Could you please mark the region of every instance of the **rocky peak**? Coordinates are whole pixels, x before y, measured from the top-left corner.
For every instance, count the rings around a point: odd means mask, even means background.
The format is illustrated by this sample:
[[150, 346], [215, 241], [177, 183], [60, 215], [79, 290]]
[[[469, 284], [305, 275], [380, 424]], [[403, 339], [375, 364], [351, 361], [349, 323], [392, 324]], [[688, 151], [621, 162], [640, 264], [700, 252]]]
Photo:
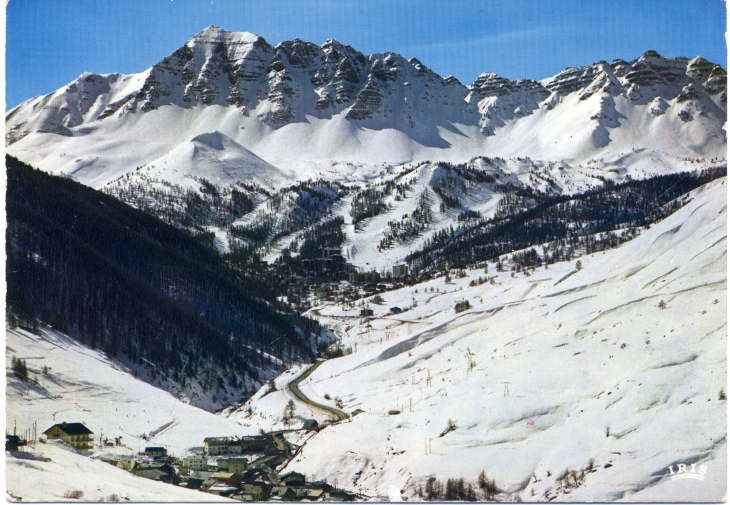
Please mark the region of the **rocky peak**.
[[226, 43], [253, 43], [262, 38], [257, 35], [249, 32], [231, 32], [214, 25], [209, 26], [191, 38], [187, 43], [188, 46], [197, 43], [217, 43], [221, 42]]
[[671, 84], [679, 80], [685, 73], [688, 59], [684, 58], [666, 58], [659, 55], [656, 51], [650, 50], [637, 59], [631, 62], [631, 70], [625, 75], [625, 79], [630, 83], [642, 86], [650, 86]]
[[562, 95], [566, 95], [575, 92], [579, 91], [589, 86], [603, 69], [599, 63], [594, 65], [575, 67], [569, 67], [562, 71], [552, 78], [548, 80], [545, 86], [552, 92]]
[[613, 70], [616, 77], [624, 77], [627, 73], [631, 71], [631, 64], [621, 59], [616, 59], [612, 61], [611, 66]]
[[527, 79], [518, 79], [513, 81], [491, 72], [487, 72], [480, 75], [470, 87], [467, 101], [473, 103], [476, 99], [480, 115], [480, 125], [483, 133], [487, 135], [493, 135], [497, 129], [513, 118], [527, 116], [538, 108], [540, 103], [550, 95], [550, 91], [538, 82]]
[[367, 64], [367, 60], [363, 54], [334, 40], [330, 39], [323, 44], [321, 48], [324, 56], [320, 67], [312, 78], [312, 84], [317, 87], [316, 92], [319, 97], [315, 108], [319, 112], [337, 113], [343, 104], [351, 102], [358, 87], [364, 76], [364, 69]]
[[699, 56], [689, 61], [687, 68], [687, 74], [703, 84], [708, 94], [713, 95], [722, 94], [726, 92], [727, 86], [727, 72], [718, 64], [714, 64]]
[[516, 91], [516, 88], [510, 80], [491, 72], [486, 72], [481, 74], [469, 88], [469, 90], [479, 95], [480, 98], [491, 96], [506, 96]]
[[314, 68], [323, 51], [318, 45], [297, 38], [292, 41], [286, 41], [279, 44], [275, 47], [275, 59], [282, 61], [285, 57], [288, 64], [293, 67], [306, 70]]

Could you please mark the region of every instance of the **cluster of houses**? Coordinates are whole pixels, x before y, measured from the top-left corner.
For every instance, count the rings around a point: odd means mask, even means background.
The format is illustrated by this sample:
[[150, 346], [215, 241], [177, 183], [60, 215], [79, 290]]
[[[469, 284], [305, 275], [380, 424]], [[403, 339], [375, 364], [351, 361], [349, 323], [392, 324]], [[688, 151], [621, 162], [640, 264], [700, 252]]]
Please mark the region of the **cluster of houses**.
[[279, 475], [275, 469], [288, 460], [294, 451], [294, 447], [285, 439], [281, 432], [254, 436], [234, 437], [210, 437], [204, 439], [204, 449], [199, 453], [191, 454], [181, 459], [169, 456], [165, 447], [147, 447], [134, 458], [121, 460], [117, 457], [102, 458], [107, 462], [142, 477], [247, 502], [270, 501], [353, 501], [357, 496], [335, 488], [325, 482], [308, 483], [303, 475], [295, 472]]
[[[297, 449], [287, 441], [282, 431], [254, 436], [205, 438], [203, 450], [180, 459], [169, 455], [166, 447], [150, 446], [132, 457], [109, 453], [101, 455], [101, 460], [141, 477], [248, 502], [271, 501], [353, 501], [358, 497], [354, 494], [339, 490], [325, 482], [307, 482], [304, 475], [294, 472], [279, 475], [276, 470], [291, 458]], [[93, 445], [92, 440], [93, 432], [82, 423], [69, 423], [63, 422], [54, 425], [43, 433], [50, 440], [61, 440], [81, 453], [90, 454]], [[26, 441], [15, 435], [6, 434], [6, 450], [18, 450]], [[307, 419], [305, 429], [318, 429], [317, 421]], [[107, 446], [121, 445], [121, 436], [113, 443], [106, 442]]]
[[[264, 466], [249, 468], [242, 472], [235, 472], [231, 467], [226, 471], [220, 469], [200, 484], [201, 491], [247, 502], [274, 501], [352, 501], [356, 500], [356, 495], [339, 490], [325, 482], [307, 482], [304, 475], [296, 472], [291, 472], [279, 475]], [[190, 479], [187, 486], [190, 487]]]

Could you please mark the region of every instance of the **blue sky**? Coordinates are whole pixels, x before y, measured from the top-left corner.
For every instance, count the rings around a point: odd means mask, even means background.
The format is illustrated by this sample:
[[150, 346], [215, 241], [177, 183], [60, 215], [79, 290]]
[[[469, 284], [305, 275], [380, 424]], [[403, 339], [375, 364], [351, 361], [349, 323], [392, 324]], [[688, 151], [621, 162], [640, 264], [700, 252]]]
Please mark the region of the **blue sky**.
[[272, 44], [297, 37], [320, 44], [332, 37], [367, 54], [390, 51], [417, 58], [440, 75], [454, 75], [468, 85], [482, 72], [491, 71], [509, 78], [545, 78], [565, 68], [618, 58], [632, 60], [651, 48], [666, 56], [702, 56], [727, 68], [725, 1], [719, 0], [402, 0], [319, 0], [11, 0], [7, 6], [6, 71], [6, 110], [29, 98], [55, 91], [85, 71], [100, 73], [136, 73], [144, 70], [178, 48], [196, 33], [212, 23], [230, 31], [249, 31], [262, 36]]

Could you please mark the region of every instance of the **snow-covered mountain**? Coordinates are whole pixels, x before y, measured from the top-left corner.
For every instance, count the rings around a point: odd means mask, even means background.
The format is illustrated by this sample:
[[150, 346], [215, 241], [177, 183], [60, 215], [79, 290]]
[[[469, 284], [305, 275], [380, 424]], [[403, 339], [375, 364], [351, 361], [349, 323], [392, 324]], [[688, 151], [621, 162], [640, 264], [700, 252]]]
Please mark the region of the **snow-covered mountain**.
[[[270, 262], [304, 230], [330, 214], [343, 216], [347, 240], [342, 250], [347, 260], [362, 268], [382, 268], [404, 259], [406, 248], [379, 248], [385, 227], [426, 202], [438, 215], [408, 248], [417, 248], [428, 233], [454, 225], [460, 212], [437, 212], [444, 199], [443, 173], [435, 162], [448, 161], [503, 177], [504, 181], [554, 193], [576, 193], [607, 181], [618, 182], [669, 172], [700, 169], [723, 161], [726, 154], [726, 71], [702, 58], [664, 58], [652, 50], [631, 62], [621, 60], [568, 69], [541, 81], [508, 79], [486, 72], [468, 87], [452, 77], [441, 78], [414, 58], [407, 59], [393, 53], [367, 55], [330, 39], [321, 46], [297, 39], [272, 46], [259, 36], [208, 27], [179, 49], [141, 74], [82, 75], [67, 87], [19, 105], [6, 115], [7, 149], [11, 154], [46, 171], [68, 175], [179, 225], [191, 226], [184, 213], [194, 199], [217, 207], [239, 209], [228, 218], [212, 211], [211, 218], [193, 223], [215, 232], [220, 249], [229, 250], [232, 226], [254, 228], [267, 239], [256, 245]], [[463, 188], [456, 198], [463, 210], [482, 212], [488, 218], [503, 197], [492, 184], [473, 185], [459, 177], [445, 181]], [[360, 223], [352, 211], [358, 191], [412, 181], [406, 194], [386, 193], [387, 209]], [[314, 185], [303, 191], [299, 183], [310, 180], [340, 185], [339, 189]]]
[[512, 81], [487, 72], [468, 87], [451, 77], [442, 78], [417, 60], [392, 53], [367, 55], [330, 39], [321, 46], [297, 39], [273, 46], [257, 35], [225, 31], [212, 26], [197, 34], [182, 47], [141, 74], [83, 74], [61, 90], [20, 104], [6, 115], [6, 143], [11, 154], [46, 171], [69, 174], [87, 184], [97, 188], [141, 166], [170, 164], [172, 158], [186, 174], [206, 162], [192, 146], [203, 135], [229, 139], [215, 157], [228, 159], [233, 168], [244, 155], [242, 171], [228, 170], [228, 177], [249, 178], [254, 170], [256, 183], [282, 185], [293, 176], [301, 181], [326, 175], [335, 162], [352, 162], [371, 174], [379, 163], [393, 164], [430, 159], [463, 162], [480, 155], [583, 162], [601, 158], [620, 167], [634, 165], [633, 150], [656, 150], [670, 167], [683, 158], [709, 158], [725, 156], [726, 71], [702, 58], [664, 58], [652, 50], [630, 63], [621, 60], [568, 69], [541, 82], [519, 79]]

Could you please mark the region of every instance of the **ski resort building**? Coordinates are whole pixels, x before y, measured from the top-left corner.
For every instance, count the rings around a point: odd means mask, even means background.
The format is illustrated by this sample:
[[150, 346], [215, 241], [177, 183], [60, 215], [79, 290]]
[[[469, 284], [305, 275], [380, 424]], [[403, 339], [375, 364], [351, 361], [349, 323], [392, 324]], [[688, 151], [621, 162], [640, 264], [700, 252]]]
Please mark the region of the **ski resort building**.
[[232, 457], [228, 458], [222, 458], [218, 459], [218, 468], [219, 472], [242, 473], [246, 471], [248, 467], [248, 459], [240, 457]]
[[243, 436], [240, 442], [242, 448], [241, 453], [250, 454], [267, 452], [272, 445], [270, 437], [262, 436]]
[[89, 451], [92, 447], [92, 438], [93, 432], [89, 430], [86, 426], [81, 423], [68, 423], [65, 422], [54, 425], [43, 433], [50, 440], [60, 439], [68, 443], [78, 450], [83, 451]]
[[150, 457], [154, 459], [167, 457], [167, 450], [163, 447], [146, 447], [142, 455]]
[[342, 259], [342, 253], [339, 247], [325, 247], [322, 249], [323, 259]]
[[203, 471], [207, 470], [208, 466], [208, 461], [206, 456], [200, 455], [191, 455], [184, 458], [181, 466], [189, 471]]
[[241, 441], [230, 437], [209, 437], [204, 439], [205, 448], [207, 455], [239, 454], [241, 453]]
[[394, 265], [392, 268], [393, 277], [396, 278], [407, 276], [409, 272], [409, 268], [408, 265], [404, 264], [400, 264], [398, 265]]

